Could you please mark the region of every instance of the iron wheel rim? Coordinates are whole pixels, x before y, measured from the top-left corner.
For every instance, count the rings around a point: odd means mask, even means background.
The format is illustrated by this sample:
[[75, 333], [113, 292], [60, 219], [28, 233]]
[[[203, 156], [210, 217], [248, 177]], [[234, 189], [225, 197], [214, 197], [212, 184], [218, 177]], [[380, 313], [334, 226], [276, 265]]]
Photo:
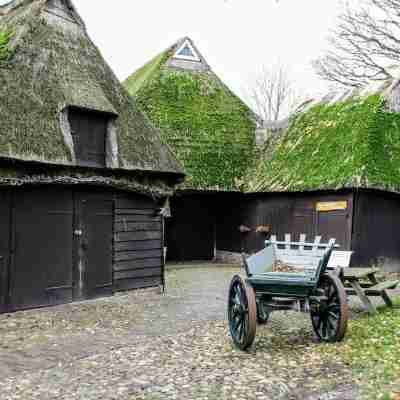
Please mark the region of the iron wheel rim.
[[321, 304], [317, 310], [311, 312], [311, 318], [313, 327], [316, 334], [321, 341], [328, 342], [336, 342], [342, 340], [347, 329], [348, 311], [347, 299], [344, 288], [340, 280], [336, 277], [327, 274], [322, 276], [318, 288], [322, 289], [327, 300]]
[[229, 290], [228, 301], [228, 317], [230, 334], [235, 345], [240, 349], [244, 350], [251, 346], [254, 340], [256, 328], [256, 310], [255, 297], [253, 289], [243, 281], [237, 274], [232, 280]]

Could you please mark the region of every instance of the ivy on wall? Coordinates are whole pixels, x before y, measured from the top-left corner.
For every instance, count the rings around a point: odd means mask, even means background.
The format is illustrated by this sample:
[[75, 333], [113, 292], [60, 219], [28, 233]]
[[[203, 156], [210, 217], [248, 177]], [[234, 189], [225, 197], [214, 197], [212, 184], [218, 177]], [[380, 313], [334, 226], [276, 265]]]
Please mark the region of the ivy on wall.
[[320, 104], [295, 117], [287, 130], [272, 150], [267, 147], [265, 157], [249, 175], [247, 190], [253, 192], [276, 191], [300, 191], [322, 189], [334, 189], [346, 187], [365, 187], [395, 190], [400, 190], [400, 114], [388, 111], [383, 97], [379, 95], [373, 95], [360, 99], [354, 99], [333, 104]]
[[[167, 52], [163, 57], [159, 56], [139, 71], [137, 75], [127, 80], [126, 85], [130, 93], [134, 95], [137, 103], [155, 125], [161, 130], [163, 138], [184, 166], [187, 176], [184, 187], [194, 189], [223, 190], [240, 190], [241, 180], [254, 156], [255, 132], [255, 121], [248, 107], [211, 73], [175, 70], [162, 67], [171, 54]], [[144, 75], [148, 78], [143, 82]], [[141, 87], [136, 83], [140, 81]]]

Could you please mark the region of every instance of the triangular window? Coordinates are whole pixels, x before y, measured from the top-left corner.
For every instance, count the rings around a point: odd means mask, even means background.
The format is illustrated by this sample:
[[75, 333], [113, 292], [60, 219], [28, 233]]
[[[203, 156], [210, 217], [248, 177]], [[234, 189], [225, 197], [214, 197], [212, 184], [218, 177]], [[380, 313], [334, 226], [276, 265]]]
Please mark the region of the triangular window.
[[200, 62], [201, 60], [198, 54], [189, 40], [185, 40], [183, 44], [179, 47], [174, 56], [174, 58], [182, 59], [192, 61]]
[[192, 58], [195, 57], [192, 51], [188, 45], [186, 45], [178, 54], [179, 56], [192, 57]]

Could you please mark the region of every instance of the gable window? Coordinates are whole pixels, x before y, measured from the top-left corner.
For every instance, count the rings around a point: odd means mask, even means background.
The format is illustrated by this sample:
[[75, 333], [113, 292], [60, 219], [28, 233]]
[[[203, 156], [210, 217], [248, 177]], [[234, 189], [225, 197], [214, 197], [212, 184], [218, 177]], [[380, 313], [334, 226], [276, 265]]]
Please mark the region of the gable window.
[[189, 40], [185, 40], [183, 44], [179, 47], [174, 56], [174, 58], [182, 59], [192, 61], [200, 62], [201, 60], [198, 54]]
[[188, 45], [187, 45], [177, 54], [180, 56], [193, 57], [191, 58], [195, 57], [192, 51]]
[[85, 110], [71, 107], [68, 113], [69, 120], [74, 147], [75, 154], [78, 165], [97, 167], [106, 167], [106, 141], [108, 124], [110, 120], [110, 116], [104, 113]]

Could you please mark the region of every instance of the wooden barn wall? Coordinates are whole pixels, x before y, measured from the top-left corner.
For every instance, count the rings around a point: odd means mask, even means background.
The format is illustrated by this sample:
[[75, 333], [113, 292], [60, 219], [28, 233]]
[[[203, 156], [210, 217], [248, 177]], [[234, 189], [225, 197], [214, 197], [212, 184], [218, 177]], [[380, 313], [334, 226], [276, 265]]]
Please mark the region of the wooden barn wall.
[[10, 266], [10, 307], [12, 311], [29, 308], [47, 306], [69, 302], [73, 300], [73, 201], [72, 190], [65, 188], [55, 188], [48, 186], [29, 188], [14, 192], [13, 200], [12, 249], [13, 254]]
[[162, 217], [156, 214], [156, 204], [149, 198], [131, 194], [117, 193], [115, 200], [114, 248], [114, 290], [125, 290], [160, 285], [163, 281], [163, 244]]
[[[248, 194], [234, 193], [182, 194], [173, 198], [171, 202], [172, 217], [167, 223], [166, 243], [168, 247], [168, 261], [213, 260], [215, 250], [233, 252], [242, 252], [253, 253], [263, 248], [267, 235], [256, 232], [257, 228], [266, 226], [270, 227], [270, 232], [283, 239], [285, 233], [292, 233], [296, 241], [301, 233], [306, 233], [309, 239], [313, 239], [315, 235], [322, 235], [324, 241], [332, 237], [336, 238], [342, 249], [350, 249], [352, 224], [353, 196], [349, 190], [341, 192], [318, 192], [307, 194]], [[317, 202], [336, 202], [343, 201], [347, 202], [347, 208], [343, 210], [317, 211]], [[238, 228], [243, 225], [251, 230], [245, 234], [241, 233]]]
[[53, 305], [108, 295], [120, 290], [149, 287], [162, 284], [164, 271], [162, 218], [157, 214], [157, 205], [152, 199], [139, 195], [81, 186], [77, 187], [43, 185], [36, 187], [4, 190], [0, 190], [0, 313]]
[[0, 313], [6, 311], [6, 305], [8, 298], [9, 265], [11, 253], [10, 252], [10, 246], [11, 232], [10, 228], [11, 224], [11, 201], [9, 192], [4, 190], [0, 192]]
[[[263, 248], [266, 235], [256, 232], [257, 227], [270, 226], [270, 232], [283, 239], [285, 233], [291, 233], [296, 241], [301, 233], [306, 233], [309, 240], [316, 235], [322, 235], [324, 241], [332, 237], [336, 238], [342, 249], [349, 249], [351, 244], [353, 196], [350, 192], [328, 193], [316, 193], [306, 194], [256, 194], [246, 196], [244, 205], [242, 209], [242, 218], [241, 223], [251, 229], [250, 233], [242, 234], [242, 248], [249, 253], [256, 252]], [[336, 210], [323, 212], [317, 211], [317, 202], [335, 202], [337, 201], [346, 201], [348, 207], [344, 210]], [[241, 249], [236, 245], [231, 251], [240, 251]]]
[[353, 265], [360, 266], [369, 266], [377, 263], [384, 266], [387, 270], [400, 270], [400, 237], [399, 233], [400, 219], [400, 196], [398, 195], [377, 191], [361, 191], [355, 194], [354, 225], [353, 231], [352, 248], [354, 252], [352, 259]]
[[176, 262], [191, 261], [212, 260], [214, 256], [215, 238], [215, 224], [217, 204], [216, 203], [216, 197], [212, 195], [199, 193], [201, 194], [183, 194], [174, 196], [171, 200], [171, 206], [172, 218], [166, 219], [166, 234], [167, 260]]
[[239, 230], [239, 226], [243, 224], [246, 204], [244, 195], [237, 193], [222, 193], [215, 197], [214, 203], [216, 206], [216, 249], [223, 251], [230, 251], [239, 252], [242, 248], [242, 236]]

